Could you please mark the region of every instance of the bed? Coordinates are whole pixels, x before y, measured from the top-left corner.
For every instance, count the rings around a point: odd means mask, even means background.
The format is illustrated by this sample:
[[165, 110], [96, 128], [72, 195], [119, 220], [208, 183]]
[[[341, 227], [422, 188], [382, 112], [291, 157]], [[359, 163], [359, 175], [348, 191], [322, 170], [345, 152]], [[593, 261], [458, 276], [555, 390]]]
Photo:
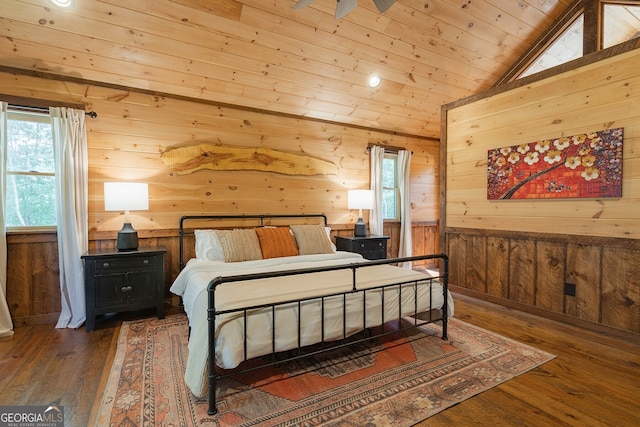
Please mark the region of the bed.
[[[305, 215], [229, 215], [185, 216], [180, 219], [180, 263], [181, 271], [171, 287], [171, 292], [181, 297], [190, 326], [189, 351], [185, 376], [185, 384], [196, 397], [208, 395], [210, 416], [216, 413], [216, 384], [220, 379], [303, 357], [397, 332], [401, 322], [404, 328], [440, 321], [442, 326], [442, 338], [447, 340], [447, 317], [453, 314], [453, 301], [447, 289], [448, 258], [443, 254], [370, 261], [355, 253], [337, 251], [331, 241], [326, 216], [322, 214]], [[441, 274], [435, 277], [416, 271], [399, 267], [402, 263], [430, 259], [440, 262]], [[185, 263], [185, 239], [192, 231], [195, 243], [195, 256]], [[224, 225], [227, 220], [242, 226], [232, 228]], [[396, 326], [384, 329], [391, 322], [396, 322]]]

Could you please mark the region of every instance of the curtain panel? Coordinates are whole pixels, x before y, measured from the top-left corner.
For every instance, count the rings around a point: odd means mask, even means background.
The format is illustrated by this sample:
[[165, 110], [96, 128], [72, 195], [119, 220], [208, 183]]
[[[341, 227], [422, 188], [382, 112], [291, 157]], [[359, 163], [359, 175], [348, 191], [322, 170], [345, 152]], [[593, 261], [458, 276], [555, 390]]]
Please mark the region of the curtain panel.
[[371, 234], [376, 235], [383, 235], [383, 222], [382, 199], [383, 186], [382, 185], [382, 175], [384, 156], [384, 148], [379, 146], [372, 146], [370, 150], [370, 188], [374, 193], [374, 205], [369, 215], [369, 229]]
[[[401, 223], [399, 241], [399, 257], [408, 257], [412, 256], [412, 223], [411, 212], [410, 189], [410, 173], [411, 151], [401, 149], [398, 153], [398, 184], [400, 195], [400, 213]], [[412, 269], [412, 262], [403, 263], [402, 267], [406, 269]]]
[[13, 335], [13, 324], [6, 298], [7, 282], [6, 284], [7, 264], [7, 253], [6, 230], [5, 219], [4, 215], [5, 209], [6, 177], [6, 162], [7, 140], [7, 112], [8, 104], [5, 102], [0, 102], [0, 337], [4, 337]]
[[50, 111], [54, 149], [54, 155], [56, 178], [56, 206], [61, 298], [61, 311], [56, 328], [79, 328], [85, 322], [86, 316], [83, 265], [80, 256], [88, 250], [88, 159], [85, 120], [85, 111], [51, 106]]

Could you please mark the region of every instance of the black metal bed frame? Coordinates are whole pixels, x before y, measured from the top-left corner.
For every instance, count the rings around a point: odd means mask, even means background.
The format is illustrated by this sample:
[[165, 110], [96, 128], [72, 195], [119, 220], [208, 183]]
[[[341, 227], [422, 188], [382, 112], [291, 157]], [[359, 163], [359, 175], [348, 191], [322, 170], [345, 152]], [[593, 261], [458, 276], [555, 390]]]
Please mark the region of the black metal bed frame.
[[[337, 349], [350, 346], [438, 321], [442, 322], [442, 339], [447, 340], [447, 320], [448, 258], [445, 253], [371, 261], [346, 265], [311, 268], [221, 277], [216, 277], [208, 283], [208, 308], [207, 312], [208, 328], [208, 397], [209, 401], [208, 414], [213, 415], [217, 413], [216, 402], [216, 385], [218, 380]], [[215, 294], [217, 288], [224, 284], [252, 280], [333, 271], [338, 270], [352, 270], [351, 289], [347, 292], [327, 294], [300, 299], [268, 303], [222, 311], [216, 309]], [[387, 264], [393, 264], [430, 259], [438, 259], [442, 261], [441, 275], [434, 277], [429, 277], [425, 275], [424, 279], [403, 281], [372, 287], [359, 289], [357, 285], [357, 271], [372, 266]], [[217, 316], [239, 313], [244, 320], [244, 358], [239, 368], [221, 373], [216, 373], [215, 354], [216, 341], [215, 320]], [[271, 353], [261, 357], [261, 363], [248, 367], [247, 348], [247, 318], [253, 310], [270, 310], [272, 322], [271, 333]], [[276, 352], [275, 312], [278, 306], [297, 304], [297, 317], [298, 340], [297, 348], [283, 352]], [[313, 346], [301, 346], [301, 305], [306, 301], [319, 301], [321, 305], [321, 340]], [[180, 220], [180, 268], [184, 267], [183, 250], [184, 220], [253, 219], [259, 219], [262, 226], [265, 219], [278, 218], [307, 218], [322, 217], [326, 227], [327, 221], [325, 214], [312, 214], [310, 215], [243, 215], [183, 216]], [[429, 307], [431, 307], [433, 290], [430, 286], [436, 281], [440, 282], [443, 289], [443, 304], [440, 317], [433, 317], [431, 311], [426, 319], [419, 319], [418, 302], [418, 286], [429, 286]], [[343, 335], [341, 339], [325, 341], [325, 301], [330, 298], [342, 298], [342, 311]], [[347, 336], [347, 295], [362, 294], [363, 331], [369, 332], [362, 337]], [[367, 300], [366, 295], [373, 292], [381, 292], [381, 324], [378, 332], [367, 326], [366, 304]], [[385, 309], [384, 294], [387, 289], [398, 289], [398, 316], [391, 319], [385, 319]], [[414, 311], [412, 315], [402, 315], [402, 294], [408, 291], [413, 293]], [[402, 317], [413, 317], [413, 321], [401, 327]], [[385, 324], [392, 321], [397, 321], [397, 327], [385, 329]]]

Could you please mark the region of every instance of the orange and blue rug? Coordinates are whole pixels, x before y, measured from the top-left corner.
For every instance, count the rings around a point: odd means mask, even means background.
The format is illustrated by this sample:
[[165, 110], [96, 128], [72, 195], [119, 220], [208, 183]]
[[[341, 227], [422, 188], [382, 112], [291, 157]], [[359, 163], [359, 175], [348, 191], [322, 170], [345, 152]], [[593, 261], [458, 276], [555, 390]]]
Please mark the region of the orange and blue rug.
[[160, 320], [152, 319], [122, 323], [117, 351], [95, 425], [204, 426], [366, 426], [410, 426], [460, 402], [532, 369], [552, 359], [553, 355], [455, 319], [449, 319], [449, 341], [440, 340], [440, 326], [429, 325], [411, 333], [400, 333], [347, 348], [218, 381], [218, 414], [211, 416], [207, 414], [208, 400], [195, 398], [186, 387], [182, 378], [187, 358], [188, 323], [184, 314]]

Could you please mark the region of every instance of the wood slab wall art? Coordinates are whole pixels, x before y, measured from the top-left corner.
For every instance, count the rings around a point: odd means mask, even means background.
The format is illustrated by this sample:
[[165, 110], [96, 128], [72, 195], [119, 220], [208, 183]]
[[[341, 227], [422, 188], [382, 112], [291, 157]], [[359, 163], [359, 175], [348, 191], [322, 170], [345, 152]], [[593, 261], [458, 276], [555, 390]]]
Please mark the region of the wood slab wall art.
[[507, 199], [591, 198], [622, 197], [623, 128], [605, 130], [488, 150], [487, 196], [488, 200]]
[[330, 162], [308, 156], [274, 150], [267, 147], [247, 148], [232, 147], [208, 144], [197, 145], [170, 149], [161, 154], [162, 161], [169, 166], [172, 171], [179, 175], [184, 175], [205, 169], [225, 171], [254, 171], [273, 172], [288, 175], [333, 175], [339, 173], [336, 165]]

